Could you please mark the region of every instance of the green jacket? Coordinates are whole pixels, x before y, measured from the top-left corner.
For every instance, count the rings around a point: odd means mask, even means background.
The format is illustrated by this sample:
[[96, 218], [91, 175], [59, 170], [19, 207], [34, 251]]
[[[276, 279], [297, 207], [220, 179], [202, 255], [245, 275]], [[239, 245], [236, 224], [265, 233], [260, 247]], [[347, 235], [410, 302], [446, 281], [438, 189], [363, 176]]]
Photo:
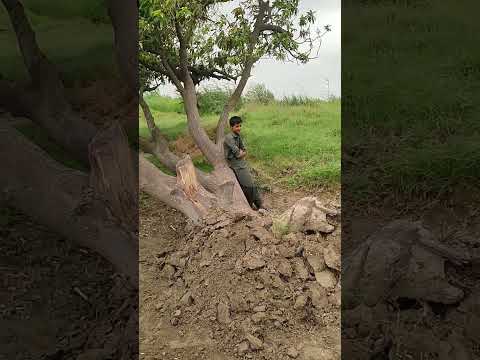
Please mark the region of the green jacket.
[[247, 164], [245, 160], [239, 158], [240, 150], [246, 150], [242, 140], [241, 136], [234, 133], [230, 133], [225, 137], [224, 144], [224, 153], [227, 161], [229, 165], [232, 169], [242, 169], [247, 168]]

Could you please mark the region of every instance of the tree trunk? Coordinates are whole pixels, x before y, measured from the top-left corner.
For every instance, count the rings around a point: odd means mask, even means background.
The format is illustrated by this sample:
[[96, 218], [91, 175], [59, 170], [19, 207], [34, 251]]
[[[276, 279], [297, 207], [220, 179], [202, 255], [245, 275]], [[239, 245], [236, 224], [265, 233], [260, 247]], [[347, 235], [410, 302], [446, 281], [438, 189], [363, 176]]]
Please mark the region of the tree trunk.
[[188, 126], [189, 132], [198, 147], [202, 152], [208, 161], [214, 166], [222, 164], [223, 158], [223, 150], [221, 153], [215, 144], [210, 139], [200, 123], [200, 116], [197, 105], [197, 98], [193, 81], [188, 73], [188, 78], [185, 82], [185, 88], [183, 96], [185, 110], [187, 117]]
[[22, 4], [17, 0], [2, 0], [9, 15], [25, 65], [30, 75], [33, 88], [27, 100], [22, 101], [22, 105], [28, 106], [27, 111], [32, 120], [46, 129], [50, 136], [83, 163], [88, 164], [88, 145], [98, 130], [95, 127], [74, 113], [65, 96], [64, 88], [57, 71], [44, 55], [38, 46], [35, 34], [26, 16]]
[[212, 171], [212, 175], [216, 178], [218, 183], [221, 184], [217, 190], [218, 195], [226, 205], [227, 209], [232, 207], [236, 210], [244, 212], [253, 213], [251, 208], [247, 201], [245, 196], [243, 192], [232, 169], [230, 169], [226, 164], [223, 166], [217, 166], [213, 172]]
[[119, 226], [116, 220], [106, 211], [107, 207], [101, 199], [92, 198], [88, 175], [66, 167], [51, 159], [45, 152], [29, 141], [19, 132], [7, 125], [0, 125], [0, 160], [2, 164], [2, 176], [0, 176], [0, 187], [10, 201], [19, 209], [72, 241], [96, 251], [112, 263], [118, 272], [127, 275], [133, 286], [138, 286], [138, 262], [137, 257], [138, 243], [134, 234]]
[[176, 209], [185, 214], [188, 218], [197, 223], [207, 214], [209, 210], [216, 206], [217, 201], [214, 195], [205, 190], [201, 184], [199, 184], [196, 178], [191, 159], [187, 157], [179, 162], [177, 166], [177, 177], [166, 175], [146, 159], [140, 155], [139, 168], [140, 166], [140, 189], [171, 207]]
[[133, 97], [138, 96], [139, 83], [138, 80], [138, 8], [136, 0], [108, 0], [107, 3], [109, 15], [114, 29], [114, 37], [116, 58], [123, 78], [127, 83]]
[[138, 167], [134, 160], [124, 131], [118, 122], [114, 122], [111, 126], [101, 132], [97, 135], [89, 146], [90, 164], [91, 168], [90, 179], [90, 185], [94, 190], [95, 196], [102, 199], [114, 218], [118, 219], [121, 223], [120, 225], [135, 233], [138, 232]]
[[[176, 167], [181, 158], [171, 151], [170, 152], [168, 141], [161, 133], [159, 129], [156, 125], [152, 114], [148, 105], [142, 96], [140, 96], [140, 105], [146, 119], [147, 125], [151, 134], [152, 140], [151, 142], [140, 139], [140, 144], [144, 151], [150, 153], [160, 160], [160, 162], [170, 170], [176, 173]], [[211, 175], [196, 168], [195, 170], [199, 181], [208, 191], [214, 192], [218, 189], [218, 184], [215, 178]]]

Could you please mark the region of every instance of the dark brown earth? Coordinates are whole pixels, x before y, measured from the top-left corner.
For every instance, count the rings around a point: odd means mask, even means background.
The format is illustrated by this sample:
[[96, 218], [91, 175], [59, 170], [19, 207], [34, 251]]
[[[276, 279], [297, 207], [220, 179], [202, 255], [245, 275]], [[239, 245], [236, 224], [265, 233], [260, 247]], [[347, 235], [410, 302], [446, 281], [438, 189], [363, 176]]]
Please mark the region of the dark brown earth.
[[[343, 222], [342, 262], [347, 263], [349, 254], [370, 239], [372, 235], [394, 220], [402, 219], [408, 222], [419, 221], [439, 243], [451, 250], [466, 254], [477, 260], [466, 263], [457, 263], [446, 257], [442, 261], [443, 267], [434, 271], [440, 271], [448, 284], [462, 291], [454, 300], [438, 295], [435, 301], [430, 301], [422, 296], [397, 297], [392, 296], [374, 306], [361, 305], [342, 312], [342, 354], [348, 359], [460, 359], [464, 360], [480, 359], [480, 268], [479, 255], [480, 245], [478, 209], [478, 195], [471, 193], [459, 197], [457, 193], [449, 202], [432, 201], [427, 208], [419, 208], [406, 212], [396, 208], [378, 209], [372, 214], [365, 210], [363, 215], [359, 212], [357, 216], [348, 216], [348, 221]], [[431, 269], [431, 264], [426, 261], [423, 266]], [[420, 275], [423, 268], [418, 268]]]
[[[298, 234], [276, 239], [269, 230], [269, 219], [231, 219], [220, 214], [209, 218], [206, 226], [196, 228], [188, 227], [182, 215], [143, 195], [141, 201], [140, 264], [140, 359], [291, 359], [338, 359], [340, 355], [340, 285], [335, 286], [339, 274], [338, 270], [321, 265], [334, 281], [327, 290], [315, 280], [314, 271], [310, 263], [315, 264], [315, 259], [323, 259], [324, 248], [334, 243], [339, 257], [340, 229], [339, 219], [331, 219], [338, 229], [332, 234]], [[266, 195], [266, 204], [274, 214], [282, 212], [307, 194], [300, 192], [289, 193], [279, 191]], [[338, 198], [332, 193], [321, 200], [338, 202]], [[309, 194], [320, 198], [322, 194]]]
[[128, 287], [128, 283], [113, 271], [111, 265], [99, 256], [64, 239], [11, 208], [5, 203], [0, 204], [0, 264], [1, 268], [0, 297], [0, 337], [2, 345], [0, 352], [0, 359], [63, 359], [87, 360], [85, 359], [132, 358], [138, 352], [136, 339], [137, 325], [134, 318], [129, 315], [137, 313], [137, 297]]

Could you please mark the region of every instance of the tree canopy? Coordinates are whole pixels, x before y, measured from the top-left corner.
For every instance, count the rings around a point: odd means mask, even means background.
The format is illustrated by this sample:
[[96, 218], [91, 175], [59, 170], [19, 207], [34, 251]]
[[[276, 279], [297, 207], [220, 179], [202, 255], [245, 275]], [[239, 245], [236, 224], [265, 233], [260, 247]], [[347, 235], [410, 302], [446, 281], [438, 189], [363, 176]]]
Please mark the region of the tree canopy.
[[254, 64], [263, 57], [269, 57], [282, 61], [292, 60], [304, 63], [316, 56], [322, 35], [331, 29], [327, 26], [322, 29], [315, 29], [315, 13], [311, 10], [304, 13], [299, 13], [299, 0], [276, 0], [272, 1], [254, 0], [141, 0], [139, 13], [141, 79], [145, 84], [171, 82], [181, 91], [185, 76], [184, 70], [187, 69], [195, 85], [207, 79], [237, 80], [250, 71]]

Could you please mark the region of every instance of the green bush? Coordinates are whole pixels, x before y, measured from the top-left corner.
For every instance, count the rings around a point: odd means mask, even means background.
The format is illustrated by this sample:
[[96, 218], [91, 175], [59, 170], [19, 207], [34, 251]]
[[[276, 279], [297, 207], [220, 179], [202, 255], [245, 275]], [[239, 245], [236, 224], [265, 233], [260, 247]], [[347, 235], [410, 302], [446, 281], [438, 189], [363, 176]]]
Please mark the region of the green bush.
[[247, 102], [260, 104], [267, 105], [275, 101], [275, 98], [273, 93], [263, 84], [258, 84], [251, 88], [247, 93], [245, 97]]
[[[213, 114], [218, 115], [222, 113], [225, 105], [232, 93], [233, 92], [231, 88], [218, 86], [214, 86], [205, 88], [198, 93], [198, 104], [199, 110], [201, 114]], [[243, 104], [241, 99], [234, 110], [239, 110]]]

